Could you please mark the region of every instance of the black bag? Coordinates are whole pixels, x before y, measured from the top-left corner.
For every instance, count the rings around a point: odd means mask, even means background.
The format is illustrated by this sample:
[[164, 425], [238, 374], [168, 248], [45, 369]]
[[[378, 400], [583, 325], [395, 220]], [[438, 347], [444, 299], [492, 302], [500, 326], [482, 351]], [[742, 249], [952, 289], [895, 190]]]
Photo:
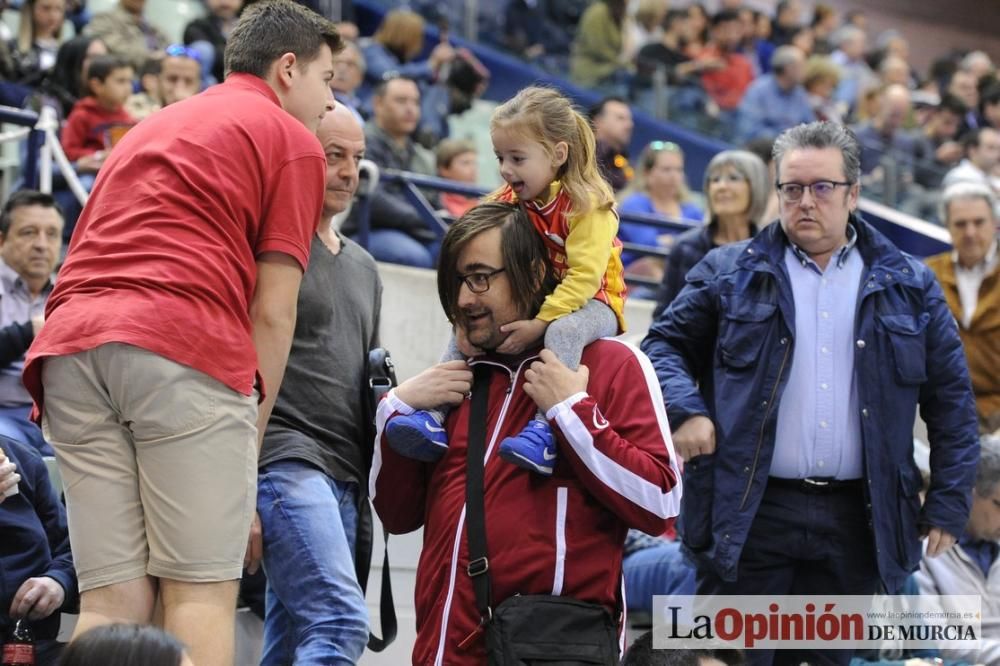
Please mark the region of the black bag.
[[487, 656], [490, 666], [567, 666], [581, 664], [597, 664], [615, 666], [620, 662], [616, 622], [604, 606], [553, 595], [516, 595], [504, 601], [494, 609], [492, 605], [488, 553], [486, 541], [483, 487], [484, 463], [490, 370], [484, 364], [476, 365], [468, 430], [466, 505], [466, 520], [469, 554], [468, 574], [472, 580], [481, 621], [486, 633]]
[[[366, 448], [365, 465], [370, 466], [376, 433], [374, 421], [378, 403], [384, 394], [397, 385], [394, 367], [388, 351], [382, 348], [376, 348], [369, 351], [367, 380], [362, 389], [362, 403], [365, 408], [363, 436]], [[397, 622], [392, 595], [387, 542], [388, 534], [383, 528], [384, 554], [380, 593], [380, 620], [383, 636], [379, 638], [370, 632], [367, 648], [375, 652], [381, 652], [393, 642], [397, 634]], [[355, 553], [355, 567], [361, 589], [366, 591], [372, 551], [372, 521], [370, 504], [365, 493], [362, 498], [359, 510], [359, 522]], [[366, 467], [365, 474], [366, 480], [369, 471]]]

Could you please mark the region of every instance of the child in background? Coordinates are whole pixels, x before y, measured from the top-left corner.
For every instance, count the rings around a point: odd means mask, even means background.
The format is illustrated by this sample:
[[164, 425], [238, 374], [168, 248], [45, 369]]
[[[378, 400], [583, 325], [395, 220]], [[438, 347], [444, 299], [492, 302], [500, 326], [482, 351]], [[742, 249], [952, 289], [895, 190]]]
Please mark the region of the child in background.
[[142, 120], [162, 108], [163, 104], [159, 93], [160, 83], [159, 83], [162, 64], [162, 56], [155, 56], [147, 59], [139, 71], [139, 92], [130, 95], [125, 104], [125, 109], [137, 122]]
[[[505, 186], [490, 196], [496, 200], [521, 203], [547, 248], [559, 282], [534, 319], [509, 322], [499, 328], [508, 336], [496, 350], [478, 350], [465, 339], [453, 339], [444, 361], [489, 351], [516, 356], [544, 339], [544, 343], [569, 369], [577, 370], [583, 349], [594, 340], [625, 331], [623, 311], [626, 294], [613, 192], [597, 170], [594, 135], [589, 123], [558, 91], [530, 86], [496, 109], [490, 124], [491, 137]], [[430, 462], [441, 458], [448, 446], [441, 412], [419, 411], [409, 415], [398, 415], [387, 421], [386, 434], [390, 446], [401, 455]], [[545, 415], [538, 413], [522, 432], [501, 442], [499, 450], [502, 459], [544, 475], [551, 475], [556, 456], [555, 439]]]
[[[439, 144], [436, 152], [437, 172], [440, 177], [459, 182], [475, 185], [478, 179], [477, 156], [475, 146], [468, 140], [444, 139]], [[477, 204], [479, 200], [474, 197], [470, 197], [460, 194], [443, 192], [440, 196], [440, 203], [448, 213], [456, 218], [460, 217]]]
[[133, 67], [124, 60], [114, 55], [103, 55], [92, 59], [85, 75], [85, 89], [88, 95], [75, 104], [62, 131], [61, 144], [68, 159], [74, 163], [79, 173], [96, 173], [107, 155], [106, 133], [111, 127], [134, 124], [135, 120], [125, 109], [124, 105], [133, 91]]

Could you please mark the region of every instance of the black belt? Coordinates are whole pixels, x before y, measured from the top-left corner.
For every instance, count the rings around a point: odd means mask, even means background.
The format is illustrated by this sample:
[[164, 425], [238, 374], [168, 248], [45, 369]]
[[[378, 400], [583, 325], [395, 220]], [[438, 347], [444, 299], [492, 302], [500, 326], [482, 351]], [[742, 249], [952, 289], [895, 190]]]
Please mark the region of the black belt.
[[816, 477], [795, 479], [768, 477], [768, 487], [773, 487], [799, 491], [804, 493], [817, 494], [824, 494], [863, 489], [863, 479], [855, 479], [843, 480], [830, 477]]

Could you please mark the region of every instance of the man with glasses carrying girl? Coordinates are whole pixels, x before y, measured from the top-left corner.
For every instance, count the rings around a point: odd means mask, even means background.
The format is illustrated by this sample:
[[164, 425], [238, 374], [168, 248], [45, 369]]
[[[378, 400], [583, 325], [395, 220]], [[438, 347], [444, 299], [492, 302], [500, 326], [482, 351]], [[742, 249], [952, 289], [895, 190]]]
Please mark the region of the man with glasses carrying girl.
[[[697, 594], [721, 595], [870, 595], [881, 587], [894, 594], [920, 562], [924, 537], [927, 555], [934, 558], [954, 544], [967, 522], [978, 455], [977, 423], [969, 376], [955, 324], [934, 275], [919, 261], [902, 252], [858, 215], [860, 145], [849, 128], [819, 121], [788, 129], [774, 146], [781, 221], [763, 228], [754, 238], [713, 249], [687, 274], [685, 286], [651, 328], [641, 347], [652, 360], [661, 384], [675, 447], [686, 462], [681, 527], [684, 548], [697, 564]], [[931, 485], [922, 507], [919, 500], [920, 476], [913, 461], [913, 422], [918, 403], [930, 435]], [[849, 663], [851, 650], [776, 654], [772, 651], [750, 650], [749, 663]]]

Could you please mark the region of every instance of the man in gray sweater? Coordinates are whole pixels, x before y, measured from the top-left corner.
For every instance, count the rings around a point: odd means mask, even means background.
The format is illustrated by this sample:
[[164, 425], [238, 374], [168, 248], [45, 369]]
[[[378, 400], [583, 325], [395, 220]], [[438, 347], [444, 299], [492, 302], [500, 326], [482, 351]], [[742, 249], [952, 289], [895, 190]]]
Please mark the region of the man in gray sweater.
[[323, 216], [312, 242], [309, 267], [304, 276], [298, 300], [298, 319], [284, 379], [264, 437], [259, 461], [257, 511], [249, 551], [251, 561], [262, 552], [267, 580], [263, 664], [355, 664], [361, 656], [368, 638], [368, 619], [364, 596], [358, 581], [354, 560], [359, 528], [369, 517], [365, 483], [372, 453], [365, 436], [362, 384], [367, 376], [368, 351], [377, 346], [382, 286], [372, 256], [332, 226], [331, 217], [347, 208], [358, 185], [358, 161], [364, 156], [365, 142], [361, 126], [347, 107], [339, 105], [322, 120], [318, 132], [328, 163]]

